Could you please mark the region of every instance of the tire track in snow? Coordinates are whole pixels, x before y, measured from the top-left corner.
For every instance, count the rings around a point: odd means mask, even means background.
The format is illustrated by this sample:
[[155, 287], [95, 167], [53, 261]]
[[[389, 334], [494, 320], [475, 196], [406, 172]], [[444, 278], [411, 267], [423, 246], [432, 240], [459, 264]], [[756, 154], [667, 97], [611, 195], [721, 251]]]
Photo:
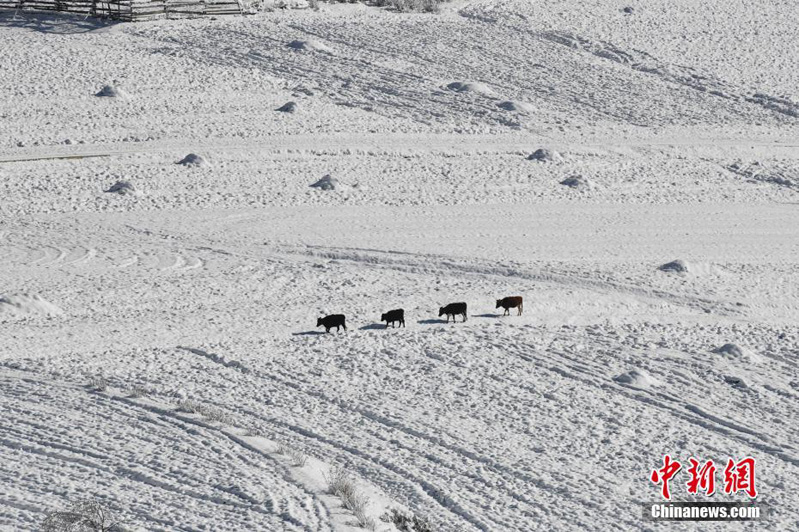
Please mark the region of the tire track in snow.
[[493, 266], [474, 261], [470, 264], [463, 264], [450, 257], [434, 255], [352, 248], [335, 248], [315, 246], [307, 246], [303, 248], [280, 248], [277, 254], [308, 256], [349, 262], [381, 269], [391, 269], [409, 273], [432, 273], [453, 272], [464, 274], [510, 278], [558, 286], [571, 286], [600, 293], [619, 293], [635, 297], [645, 303], [660, 303], [664, 301], [696, 311], [706, 312], [709, 307], [720, 315], [735, 316], [739, 314], [733, 305], [726, 302], [671, 293], [656, 289], [648, 289], [606, 281], [599, 281], [577, 275], [537, 272], [513, 267]]
[[[362, 418], [389, 430], [397, 430], [413, 438], [424, 441], [454, 453], [460, 457], [485, 466], [502, 478], [512, 477], [529, 485], [533, 485], [544, 491], [555, 492], [577, 504], [592, 508], [586, 502], [542, 480], [521, 472], [514, 468], [505, 466], [490, 458], [421, 431], [384, 417], [369, 410], [330, 396], [320, 391], [303, 389], [301, 385], [273, 374], [267, 374], [257, 370], [252, 370], [241, 364], [224, 357], [197, 349], [180, 347], [221, 365], [264, 380], [268, 380], [335, 406], [343, 412], [359, 414]], [[319, 434], [306, 428], [272, 419], [270, 423], [277, 424], [303, 436], [320, 441], [389, 470], [418, 485], [422, 490], [442, 507], [469, 522], [479, 530], [493, 530], [496, 529], [472, 513], [431, 483], [394, 464]], [[535, 506], [537, 502], [511, 490], [506, 490], [507, 494], [518, 501]], [[246, 409], [241, 410], [259, 419], [262, 415]], [[418, 452], [416, 448], [405, 446], [409, 451]], [[436, 457], [441, 464], [445, 463], [444, 457]], [[457, 469], [451, 464], [447, 464], [448, 469]], [[503, 526], [503, 523], [495, 522], [496, 526]], [[633, 521], [627, 521], [629, 525], [633, 525]]]
[[[209, 483], [203, 475], [195, 476], [191, 474], [193, 466], [204, 466], [208, 451], [219, 446], [215, 444], [208, 450], [209, 443], [216, 439], [230, 440], [212, 426], [173, 415], [159, 415], [160, 423], [154, 433], [149, 430], [137, 435], [150, 442], [148, 446], [163, 444], [163, 437], [185, 446], [186, 442], [198, 438], [205, 440], [200, 446], [186, 446], [181, 457], [185, 460], [172, 465], [182, 467], [179, 479], [164, 477], [161, 469], [152, 470], [148, 461], [141, 462], [139, 469], [133, 470], [107, 450], [104, 439], [89, 440], [90, 446], [86, 448], [60, 443], [44, 437], [47, 433], [57, 437], [62, 434], [61, 426], [47, 426], [43, 433], [35, 424], [17, 423], [7, 428], [1, 421], [0, 450], [9, 449], [41, 457], [52, 462], [45, 470], [63, 471], [58, 475], [81, 474], [72, 470], [76, 467], [117, 479], [124, 478], [173, 495], [175, 500], [184, 497], [218, 506], [222, 512], [229, 512], [228, 508], [236, 508], [277, 519], [291, 517], [292, 523], [309, 532], [330, 530], [318, 508], [314, 510], [317, 516], [311, 524], [301, 524], [308, 514], [303, 511], [281, 516], [275, 514], [259, 500], [233, 486]], [[82, 411], [95, 415], [111, 409], [97, 428], [115, 426], [122, 419], [136, 419], [134, 412], [148, 412], [130, 402], [113, 401], [114, 397], [99, 393], [90, 393], [84, 387], [42, 379], [14, 371], [0, 374], [4, 384], [5, 397], [12, 400], [6, 413], [14, 409], [15, 405], [31, 405], [34, 409], [27, 408], [4, 418], [9, 420], [32, 415], [46, 419], [59, 414], [47, 403], [56, 396], [61, 398], [58, 413], [82, 403]], [[246, 465], [254, 461], [245, 454], [251, 452], [234, 445], [236, 452], [227, 456]], [[254, 473], [249, 473], [243, 482], [263, 483]], [[148, 515], [139, 515], [144, 520], [160, 522]], [[15, 388], [25, 392], [21, 394], [13, 393]], [[187, 431], [187, 423], [196, 428]], [[214, 467], [218, 467], [219, 458], [215, 458]], [[91, 450], [94, 442], [99, 451]], [[192, 467], [186, 468], [185, 463], [193, 463]], [[299, 504], [297, 511], [307, 505]], [[159, 521], [168, 524], [174, 527], [174, 523]], [[31, 432], [24, 430], [25, 425]]]

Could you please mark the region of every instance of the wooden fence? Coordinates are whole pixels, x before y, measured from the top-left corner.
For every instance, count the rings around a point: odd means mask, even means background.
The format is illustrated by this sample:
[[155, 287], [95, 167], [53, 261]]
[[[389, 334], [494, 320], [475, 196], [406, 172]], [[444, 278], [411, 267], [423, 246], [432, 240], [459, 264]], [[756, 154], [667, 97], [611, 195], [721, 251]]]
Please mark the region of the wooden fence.
[[7, 10], [13, 10], [54, 11], [106, 18], [124, 21], [136, 21], [169, 18], [176, 18], [225, 15], [239, 15], [243, 13], [242, 6], [238, 0], [0, 0], [0, 11]]

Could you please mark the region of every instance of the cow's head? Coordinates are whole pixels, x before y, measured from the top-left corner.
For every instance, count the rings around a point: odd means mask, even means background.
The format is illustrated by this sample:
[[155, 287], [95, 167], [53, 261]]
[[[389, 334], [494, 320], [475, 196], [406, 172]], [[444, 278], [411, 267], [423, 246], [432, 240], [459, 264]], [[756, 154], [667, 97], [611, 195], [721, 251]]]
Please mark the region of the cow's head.
[[496, 307], [494, 308], [500, 308], [502, 305], [502, 301], [504, 300], [496, 300]]
[[317, 323], [317, 327], [322, 326], [323, 324], [323, 318], [318, 318]]

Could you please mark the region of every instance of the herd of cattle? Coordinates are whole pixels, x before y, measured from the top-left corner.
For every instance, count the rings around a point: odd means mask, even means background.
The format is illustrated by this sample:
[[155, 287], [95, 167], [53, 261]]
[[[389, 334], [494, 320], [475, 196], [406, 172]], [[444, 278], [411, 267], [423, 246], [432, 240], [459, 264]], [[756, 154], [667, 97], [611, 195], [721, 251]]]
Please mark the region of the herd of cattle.
[[[457, 316], [462, 316], [464, 323], [467, 319], [467, 304], [464, 302], [452, 303], [440, 308], [438, 316], [446, 316], [448, 324], [450, 315], [455, 323]], [[338, 332], [343, 327], [345, 331], [347, 330], [346, 323], [346, 316], [342, 314], [334, 314], [318, 319], [317, 323], [317, 327], [324, 326], [328, 334], [334, 326]], [[521, 315], [523, 310], [523, 298], [520, 296], [512, 296], [497, 300], [495, 308], [504, 308], [504, 315], [509, 315], [511, 307], [518, 309], [517, 315]], [[404, 309], [396, 309], [387, 312], [381, 315], [381, 322], [386, 322], [386, 329], [390, 323], [393, 329], [396, 323], [405, 328]]]

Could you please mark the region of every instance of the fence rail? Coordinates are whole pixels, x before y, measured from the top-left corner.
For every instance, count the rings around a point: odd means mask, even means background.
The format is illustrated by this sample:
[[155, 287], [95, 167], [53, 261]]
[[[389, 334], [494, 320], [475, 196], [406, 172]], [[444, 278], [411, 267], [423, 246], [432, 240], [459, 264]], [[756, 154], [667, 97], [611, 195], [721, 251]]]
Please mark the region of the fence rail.
[[238, 1], [224, 0], [102, 0], [0, 0], [0, 11], [12, 10], [17, 11], [53, 11], [85, 15], [124, 21], [138, 21], [162, 18], [179, 18], [203, 16], [232, 15], [242, 15], [241, 5]]

